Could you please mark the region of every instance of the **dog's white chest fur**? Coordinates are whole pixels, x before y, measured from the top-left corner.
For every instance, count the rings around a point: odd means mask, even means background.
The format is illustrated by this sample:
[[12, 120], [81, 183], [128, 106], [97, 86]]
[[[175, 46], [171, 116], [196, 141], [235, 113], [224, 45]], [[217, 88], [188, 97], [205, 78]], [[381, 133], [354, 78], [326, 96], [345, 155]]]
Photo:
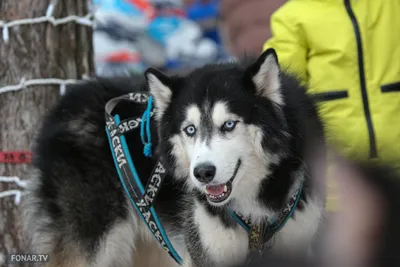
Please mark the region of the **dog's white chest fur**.
[[307, 203], [302, 211], [296, 211], [295, 215], [295, 219], [290, 219], [279, 233], [276, 234], [275, 239], [275, 243], [272, 249], [274, 251], [279, 251], [285, 253], [289, 253], [306, 252], [310, 249], [309, 245], [310, 246], [317, 232], [318, 232], [323, 214], [323, 205], [320, 201], [313, 199], [309, 199]]
[[[249, 246], [248, 233], [240, 226], [232, 228], [228, 228], [224, 226], [219, 217], [209, 215], [204, 206], [196, 202], [194, 214], [194, 220], [197, 225], [203, 249], [207, 251], [210, 259], [219, 266], [227, 266], [240, 263], [245, 261], [249, 251]], [[307, 251], [319, 227], [322, 216], [322, 204], [315, 200], [309, 200], [305, 205], [304, 210], [296, 212], [295, 220], [290, 219], [282, 230], [274, 236], [275, 240], [271, 251], [275, 252], [292, 253]], [[185, 262], [185, 266], [194, 266], [189, 262]]]
[[246, 231], [239, 226], [235, 228], [226, 228], [218, 217], [211, 217], [206, 211], [204, 206], [198, 203], [195, 204], [194, 220], [197, 224], [202, 245], [204, 250], [207, 250], [212, 261], [217, 263], [221, 266], [234, 264], [238, 262], [242, 262], [247, 257], [248, 243], [248, 235]]

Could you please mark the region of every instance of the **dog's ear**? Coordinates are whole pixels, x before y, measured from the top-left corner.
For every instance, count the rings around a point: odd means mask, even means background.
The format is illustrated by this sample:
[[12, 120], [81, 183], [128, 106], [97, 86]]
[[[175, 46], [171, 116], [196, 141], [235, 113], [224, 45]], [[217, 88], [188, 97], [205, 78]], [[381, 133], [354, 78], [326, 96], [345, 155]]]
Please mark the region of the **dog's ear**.
[[171, 100], [172, 94], [171, 86], [171, 82], [170, 78], [165, 75], [161, 72], [153, 68], [149, 68], [144, 73], [147, 81], [150, 92], [154, 99], [154, 103], [156, 108], [156, 118], [159, 119], [161, 118], [168, 106]]
[[280, 68], [277, 55], [274, 49], [270, 48], [263, 52], [259, 57], [246, 71], [245, 77], [254, 85], [257, 94], [267, 98], [279, 105], [283, 105], [283, 97], [281, 93]]

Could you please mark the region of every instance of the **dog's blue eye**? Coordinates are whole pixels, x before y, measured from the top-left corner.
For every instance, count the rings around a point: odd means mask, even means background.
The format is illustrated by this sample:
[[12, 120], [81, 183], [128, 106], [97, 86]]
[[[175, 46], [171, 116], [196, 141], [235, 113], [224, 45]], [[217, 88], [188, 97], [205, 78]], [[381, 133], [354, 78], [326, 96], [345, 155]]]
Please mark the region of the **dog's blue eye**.
[[235, 121], [229, 120], [231, 121], [227, 121], [223, 124], [222, 129], [224, 131], [230, 131], [234, 130], [235, 126], [236, 128], [237, 121]]
[[196, 128], [192, 125], [188, 125], [190, 126], [187, 126], [184, 130], [187, 135], [187, 136], [191, 137], [195, 135], [196, 131]]

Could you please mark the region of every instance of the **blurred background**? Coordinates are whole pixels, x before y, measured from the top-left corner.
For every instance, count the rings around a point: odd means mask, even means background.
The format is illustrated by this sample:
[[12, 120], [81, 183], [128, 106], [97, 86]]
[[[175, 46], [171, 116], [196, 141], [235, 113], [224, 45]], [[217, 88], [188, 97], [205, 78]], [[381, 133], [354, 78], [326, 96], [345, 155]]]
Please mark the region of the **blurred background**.
[[[398, 248], [397, 241], [400, 236], [397, 225], [388, 222], [399, 222], [400, 189], [398, 185], [400, 161], [400, 27], [400, 0], [89, 0], [0, 0], [0, 243], [0, 266], [6, 266], [7, 255], [24, 251], [21, 233], [20, 205], [23, 201], [23, 192], [29, 179], [30, 153], [36, 132], [43, 116], [65, 92], [68, 84], [97, 75], [110, 77], [140, 73], [150, 66], [171, 74], [182, 74], [205, 64], [235, 60], [245, 55], [258, 55], [267, 48], [275, 47], [282, 67], [293, 71], [309, 88], [308, 93], [316, 100], [325, 126], [328, 142], [335, 152], [352, 162], [364, 162], [368, 165], [337, 164], [333, 159], [336, 155], [329, 155], [329, 173], [327, 181], [321, 181], [321, 189], [326, 192], [328, 215], [346, 210], [331, 223], [332, 229], [328, 232], [337, 253], [329, 253], [338, 259], [343, 255], [358, 263], [350, 266], [367, 266], [366, 255], [371, 253], [371, 247], [364, 248], [366, 243], [375, 243], [375, 254], [391, 260], [400, 258], [394, 255]], [[377, 239], [363, 239], [364, 234], [377, 227], [363, 222], [380, 221], [379, 247]], [[301, 262], [294, 263], [278, 260], [268, 266], [293, 266]], [[376, 195], [379, 208], [364, 205]], [[374, 169], [370, 164], [385, 164], [386, 169]], [[373, 193], [365, 193], [364, 186], [372, 189]], [[399, 266], [398, 262], [391, 265], [387, 262], [381, 266]], [[351, 230], [342, 231], [343, 224]], [[342, 263], [331, 266], [346, 266]]]
[[[96, 74], [108, 76], [132, 72], [141, 72], [149, 66], [154, 66], [172, 73], [180, 72], [209, 63], [228, 60], [239, 55], [244, 52], [259, 54], [266, 39], [270, 37], [269, 22], [269, 17], [274, 10], [283, 4], [283, 0], [258, 1], [250, 0], [246, 1], [234, 0], [196, 0], [192, 1], [172, 0], [155, 0], [151, 1], [137, 0], [94, 0], [96, 25], [93, 35], [93, 40], [96, 70]], [[247, 18], [250, 13], [253, 19]]]

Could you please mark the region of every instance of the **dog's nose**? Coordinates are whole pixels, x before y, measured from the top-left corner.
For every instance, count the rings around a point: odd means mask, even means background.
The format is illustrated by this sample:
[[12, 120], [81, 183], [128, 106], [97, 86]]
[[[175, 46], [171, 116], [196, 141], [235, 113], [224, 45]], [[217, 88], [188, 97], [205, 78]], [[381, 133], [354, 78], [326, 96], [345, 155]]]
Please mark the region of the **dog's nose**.
[[216, 173], [216, 167], [213, 165], [208, 163], [204, 163], [195, 167], [193, 173], [197, 180], [203, 183], [208, 183], [212, 181]]

